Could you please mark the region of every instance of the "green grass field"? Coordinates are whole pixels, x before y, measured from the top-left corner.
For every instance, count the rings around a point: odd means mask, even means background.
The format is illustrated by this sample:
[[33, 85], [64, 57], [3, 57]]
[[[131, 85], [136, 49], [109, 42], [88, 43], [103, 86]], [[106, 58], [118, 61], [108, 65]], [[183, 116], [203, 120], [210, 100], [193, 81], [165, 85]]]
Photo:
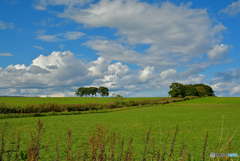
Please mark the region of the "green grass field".
[[[99, 103], [104, 103], [111, 102], [113, 101], [111, 97], [72, 97], [56, 97], [50, 98], [52, 97], [47, 98], [35, 97], [0, 97], [0, 102], [4, 102], [11, 103], [11, 105], [16, 106], [24, 106], [28, 104], [35, 104], [50, 103], [54, 103], [58, 102], [60, 104], [81, 104], [90, 103], [94, 103], [95, 101]], [[135, 100], [150, 100], [163, 98], [165, 97], [150, 97], [152, 98], [144, 97], [140, 97], [136, 98], [124, 98], [124, 101]]]
[[[221, 144], [222, 148], [227, 139], [231, 137], [237, 128], [240, 120], [239, 118], [240, 106], [237, 102], [240, 102], [240, 98], [224, 98], [210, 97], [208, 98], [201, 98], [160, 106], [155, 106], [141, 107], [113, 112], [107, 113], [98, 113], [78, 115], [61, 116], [41, 117], [40, 119], [43, 123], [43, 128], [46, 130], [43, 136], [42, 145], [47, 143], [48, 139], [50, 140], [49, 149], [49, 153], [45, 154], [44, 149], [40, 149], [42, 159], [49, 160], [54, 160], [56, 155], [55, 151], [57, 139], [61, 138], [60, 145], [60, 157], [64, 159], [64, 151], [66, 147], [64, 139], [69, 127], [72, 131], [73, 143], [73, 148], [76, 152], [81, 144], [88, 140], [94, 129], [96, 122], [106, 126], [110, 125], [110, 131], [116, 131], [117, 135], [125, 138], [125, 148], [126, 150], [130, 138], [133, 137], [134, 157], [137, 160], [141, 160], [144, 149], [143, 137], [145, 138], [150, 125], [152, 125], [152, 130], [150, 134], [150, 138], [155, 138], [155, 143], [159, 146], [160, 138], [160, 130], [161, 132], [161, 145], [163, 145], [169, 129], [170, 133], [167, 145], [170, 150], [172, 141], [177, 125], [179, 125], [179, 130], [174, 147], [174, 152], [175, 156], [178, 156], [182, 145], [182, 141], [184, 140], [186, 150], [191, 150], [192, 157], [193, 155], [196, 160], [201, 160], [204, 142], [207, 132], [209, 133], [206, 151], [206, 160], [210, 160], [210, 153], [213, 149], [217, 150], [221, 134], [222, 124], [222, 116], [224, 117], [223, 134]], [[21, 141], [21, 145], [26, 145], [19, 151], [25, 151], [30, 138], [30, 131], [34, 130], [38, 119], [37, 117], [25, 117], [27, 118], [0, 119], [1, 130], [5, 121], [7, 120], [9, 125], [5, 136], [7, 141], [13, 129], [20, 130], [22, 139]], [[240, 132], [239, 128], [232, 140], [232, 152], [240, 154]], [[46, 101], [57, 99], [63, 102], [73, 98], [45, 98]], [[76, 99], [88, 99], [88, 101], [95, 98], [74, 98]], [[12, 99], [17, 105], [17, 100]], [[20, 103], [21, 98], [16, 98]], [[21, 104], [24, 104], [22, 100]]]
[[204, 97], [202, 98], [194, 99], [186, 101], [174, 103], [176, 105], [181, 105], [179, 104], [184, 105], [191, 104], [198, 105], [196, 104], [205, 105], [240, 105], [240, 98], [238, 97]]

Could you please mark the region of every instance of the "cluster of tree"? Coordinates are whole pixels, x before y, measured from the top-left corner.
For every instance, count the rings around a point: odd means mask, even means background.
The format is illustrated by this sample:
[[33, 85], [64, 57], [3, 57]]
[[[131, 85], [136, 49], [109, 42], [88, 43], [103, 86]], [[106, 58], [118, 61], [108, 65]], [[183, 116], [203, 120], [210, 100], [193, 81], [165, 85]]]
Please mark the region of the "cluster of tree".
[[102, 86], [98, 88], [96, 87], [87, 87], [89, 88], [85, 87], [82, 87], [78, 88], [78, 89], [75, 93], [75, 95], [82, 97], [85, 96], [87, 97], [88, 95], [92, 95], [92, 98], [94, 94], [95, 95], [95, 97], [98, 92], [103, 98], [103, 96], [107, 96], [109, 95], [109, 91], [107, 87], [104, 87]]
[[215, 96], [214, 93], [214, 92], [210, 86], [203, 84], [190, 84], [184, 85], [180, 83], [176, 82], [170, 85], [170, 91], [167, 93], [172, 97], [177, 97], [194, 96], [198, 96], [202, 97], [207, 96]]

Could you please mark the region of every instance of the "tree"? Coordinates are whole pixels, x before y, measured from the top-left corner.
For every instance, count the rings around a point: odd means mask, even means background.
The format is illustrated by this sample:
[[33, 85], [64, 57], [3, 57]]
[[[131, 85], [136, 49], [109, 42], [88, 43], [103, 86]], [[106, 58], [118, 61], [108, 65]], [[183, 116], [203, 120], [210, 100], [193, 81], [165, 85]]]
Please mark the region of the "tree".
[[90, 91], [89, 88], [84, 88], [84, 94], [86, 97], [90, 95]]
[[[196, 89], [198, 89], [198, 90], [201, 94], [202, 96], [204, 93], [204, 97], [205, 95], [208, 96], [215, 96], [213, 89], [209, 86], [204, 84], [195, 84], [194, 87], [195, 85]], [[198, 87], [203, 87], [201, 88], [197, 88]]]
[[83, 87], [79, 87], [81, 88], [77, 88], [79, 89], [74, 93], [78, 96], [83, 97], [85, 94], [86, 98], [89, 94], [90, 96], [90, 92], [89, 88]]
[[82, 87], [78, 88], [78, 89], [75, 93], [76, 95], [81, 97], [85, 95], [86, 89], [83, 87]]
[[196, 88], [200, 97], [203, 97], [207, 95], [207, 93], [205, 89], [203, 89], [205, 88], [201, 86], [197, 86]]
[[107, 87], [105, 87], [101, 86], [101, 88], [100, 86], [98, 91], [102, 97], [105, 96], [109, 96], [109, 91]]
[[175, 82], [170, 85], [170, 91], [168, 92], [171, 97], [177, 97], [194, 96], [198, 96], [202, 97], [207, 96], [215, 96], [214, 93], [214, 92], [210, 86], [203, 84], [197, 84], [191, 85], [193, 84], [186, 85], [180, 84], [182, 83]]
[[92, 96], [92, 98], [94, 94], [96, 96], [97, 91], [98, 93], [98, 88], [94, 87], [90, 87], [89, 90], [89, 92]]
[[185, 93], [186, 91], [186, 96], [199, 96], [198, 90], [197, 90], [195, 86], [190, 84], [191, 85], [185, 85], [186, 89], [186, 90]]
[[78, 90], [75, 92], [75, 95], [80, 96], [80, 94]]
[[183, 84], [176, 82], [174, 83], [173, 83], [168, 87], [170, 87], [170, 91], [167, 93], [172, 97], [185, 97], [186, 93], [185, 94], [186, 88]]

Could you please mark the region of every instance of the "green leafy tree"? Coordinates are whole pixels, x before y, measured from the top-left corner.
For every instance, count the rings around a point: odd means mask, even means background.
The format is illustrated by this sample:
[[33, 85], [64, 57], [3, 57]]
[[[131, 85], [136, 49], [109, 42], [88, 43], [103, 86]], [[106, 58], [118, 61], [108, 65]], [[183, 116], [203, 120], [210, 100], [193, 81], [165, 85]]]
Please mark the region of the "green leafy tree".
[[176, 82], [174, 83], [173, 83], [168, 87], [170, 87], [170, 91], [167, 93], [172, 97], [185, 97], [186, 93], [185, 94], [186, 88], [183, 84]]
[[197, 90], [195, 86], [190, 84], [191, 85], [185, 85], [186, 89], [185, 94], [186, 92], [186, 96], [199, 96], [198, 90]]
[[80, 96], [80, 94], [78, 90], [75, 92], [75, 95]]
[[[195, 85], [196, 89], [198, 89], [198, 92], [201, 93], [202, 96], [215, 96], [213, 89], [209, 86], [204, 84], [195, 84], [194, 87]], [[197, 87], [201, 87], [201, 88], [197, 88]]]
[[206, 96], [207, 95], [207, 91], [203, 88], [205, 87], [199, 86], [195, 88], [199, 91], [198, 92], [199, 96], [202, 97]]
[[90, 87], [89, 90], [89, 92], [92, 96], [92, 98], [94, 94], [96, 97], [96, 93], [98, 93], [98, 88], [94, 87]]
[[85, 97], [90, 96], [91, 92], [90, 94], [90, 89], [89, 88], [85, 88], [84, 95], [87, 96]]
[[107, 87], [105, 87], [101, 86], [101, 88], [100, 86], [98, 91], [102, 97], [105, 96], [109, 96], [109, 91]]
[[180, 84], [182, 83], [175, 82], [170, 85], [170, 91], [168, 92], [171, 97], [177, 97], [194, 96], [198, 96], [202, 97], [207, 96], [215, 96], [214, 93], [214, 92], [210, 86], [203, 84], [197, 84], [191, 85], [193, 84], [186, 85]]
[[74, 93], [78, 96], [83, 97], [85, 95], [86, 89], [85, 87], [82, 87], [78, 88], [78, 90]]

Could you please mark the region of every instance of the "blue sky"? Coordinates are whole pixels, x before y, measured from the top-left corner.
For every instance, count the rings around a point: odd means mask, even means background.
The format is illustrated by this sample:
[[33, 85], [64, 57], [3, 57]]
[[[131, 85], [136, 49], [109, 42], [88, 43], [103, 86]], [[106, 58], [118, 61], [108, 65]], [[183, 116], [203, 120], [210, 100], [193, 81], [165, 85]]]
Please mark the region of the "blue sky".
[[239, 64], [240, 44], [240, 1], [234, 0], [201, 0], [185, 1], [177, 0], [150, 0], [146, 1], [130, 0], [37, 0], [30, 1], [9, 0], [0, 0], [0, 95], [49, 96], [55, 97], [62, 96], [73, 96], [77, 88], [84, 86], [105, 86], [109, 88], [111, 94], [116, 93], [128, 97], [149, 97], [168, 96], [169, 85], [173, 82], [179, 82], [185, 84], [203, 83], [211, 86], [217, 96], [240, 96], [240, 68]]

